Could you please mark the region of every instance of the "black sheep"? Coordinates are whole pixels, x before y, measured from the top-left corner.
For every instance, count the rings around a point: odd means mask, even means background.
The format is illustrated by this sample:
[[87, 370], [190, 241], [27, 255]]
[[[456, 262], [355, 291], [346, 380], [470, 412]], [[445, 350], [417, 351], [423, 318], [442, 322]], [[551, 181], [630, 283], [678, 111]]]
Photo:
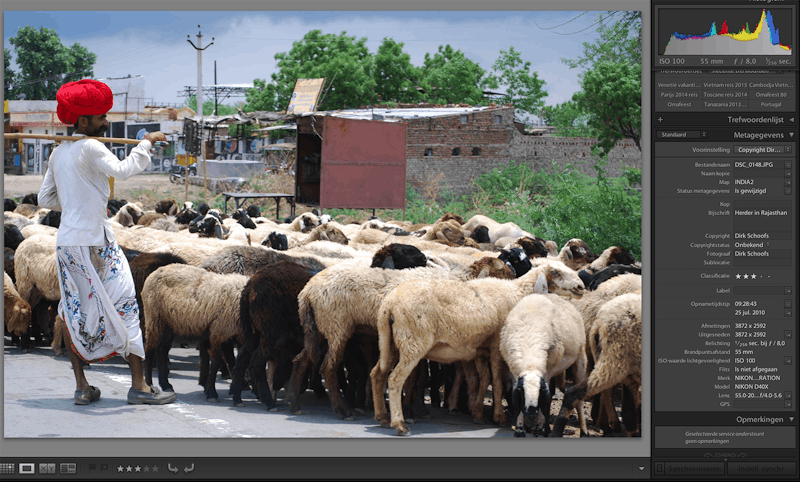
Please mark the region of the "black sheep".
[[197, 206], [197, 212], [202, 215], [204, 216], [208, 213], [210, 209], [208, 205], [205, 202], [201, 203]]
[[473, 231], [470, 237], [478, 243], [491, 243], [488, 227], [482, 225], [478, 225]]
[[371, 268], [396, 269], [403, 269], [415, 267], [421, 267], [427, 265], [427, 257], [416, 247], [409, 245], [394, 243], [381, 248], [374, 254]]
[[38, 206], [38, 193], [29, 193], [22, 198], [21, 203], [24, 204], [31, 204], [35, 206]]
[[13, 212], [16, 208], [17, 207], [17, 203], [12, 199], [8, 198], [4, 198], [4, 211], [9, 211]]
[[14, 258], [15, 250], [5, 246], [4, 251], [4, 270], [10, 277], [13, 282], [16, 283], [15, 273], [14, 266]]
[[107, 208], [109, 217], [114, 216], [119, 210], [123, 206], [128, 202], [124, 200], [109, 199], [107, 203]]
[[586, 289], [590, 291], [594, 291], [604, 282], [616, 276], [628, 273], [632, 273], [641, 275], [641, 268], [631, 265], [613, 264], [593, 274], [588, 273], [586, 270], [580, 270], [578, 274], [584, 284]]
[[156, 203], [154, 210], [157, 213], [173, 215], [177, 213], [177, 209], [178, 203], [174, 198], [167, 198]]
[[236, 220], [241, 225], [246, 228], [251, 229], [255, 229], [256, 225], [255, 224], [250, 217], [244, 210], [240, 208], [233, 213], [232, 218]]
[[249, 217], [254, 218], [255, 218], [263, 216], [262, 215], [259, 207], [255, 205], [252, 205], [248, 207], [246, 212]]
[[25, 239], [16, 225], [12, 224], [4, 224], [4, 247], [16, 250], [20, 243]]
[[522, 248], [512, 248], [509, 250], [501, 250], [501, 254], [497, 257], [501, 260], [505, 262], [514, 272], [517, 278], [521, 277], [531, 269], [532, 265], [529, 258], [525, 253]]
[[189, 224], [194, 220], [198, 218], [202, 219], [202, 216], [198, 212], [191, 208], [183, 207], [176, 215], [175, 223], [180, 224], [184, 225]]
[[517, 242], [524, 251], [527, 256], [531, 258], [542, 257], [547, 257], [548, 253], [547, 249], [541, 239], [543, 238], [531, 238], [526, 236], [517, 240]]
[[288, 240], [285, 234], [275, 232], [271, 232], [265, 239], [262, 243], [262, 245], [267, 245], [276, 250], [283, 251], [288, 250]]
[[61, 212], [57, 211], [51, 210], [40, 220], [40, 224], [49, 226], [59, 228], [61, 219]]
[[289, 377], [293, 359], [303, 349], [304, 335], [299, 319], [297, 296], [307, 283], [320, 270], [312, 269], [290, 260], [284, 260], [270, 265], [254, 273], [242, 292], [240, 304], [240, 319], [245, 336], [243, 345], [238, 356], [229, 392], [236, 406], [243, 406], [241, 394], [245, 370], [250, 367], [254, 387], [261, 401], [271, 411], [277, 411], [276, 404], [270, 392], [265, 367], [267, 361], [278, 361], [284, 369], [272, 374], [273, 380], [273, 390], [277, 391], [284, 386]]

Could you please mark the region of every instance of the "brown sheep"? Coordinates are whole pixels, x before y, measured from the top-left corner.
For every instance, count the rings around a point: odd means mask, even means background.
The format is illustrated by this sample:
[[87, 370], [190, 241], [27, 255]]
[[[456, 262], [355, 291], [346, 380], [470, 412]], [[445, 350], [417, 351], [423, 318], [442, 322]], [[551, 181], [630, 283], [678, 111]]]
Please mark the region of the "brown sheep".
[[[322, 357], [322, 344], [327, 340], [328, 348], [321, 365], [334, 411], [345, 419], [352, 420], [352, 413], [343, 405], [336, 373], [342, 361], [347, 343], [356, 331], [367, 333], [376, 333], [379, 306], [386, 294], [405, 280], [433, 278], [440, 279], [451, 277], [468, 279], [492, 276], [512, 279], [514, 275], [503, 262], [495, 258], [486, 258], [476, 262], [466, 271], [447, 271], [438, 267], [424, 267], [400, 270], [386, 270], [359, 266], [356, 261], [347, 261], [328, 268], [311, 279], [298, 296], [299, 312], [305, 335], [304, 349], [295, 359], [294, 374], [304, 374], [311, 363], [317, 364]], [[292, 413], [299, 412], [299, 381], [302, 376], [294, 376], [286, 396], [291, 405]]]
[[31, 321], [31, 308], [28, 302], [21, 298], [8, 274], [4, 271], [4, 320], [5, 328], [11, 333], [20, 336], [27, 336], [28, 331]]

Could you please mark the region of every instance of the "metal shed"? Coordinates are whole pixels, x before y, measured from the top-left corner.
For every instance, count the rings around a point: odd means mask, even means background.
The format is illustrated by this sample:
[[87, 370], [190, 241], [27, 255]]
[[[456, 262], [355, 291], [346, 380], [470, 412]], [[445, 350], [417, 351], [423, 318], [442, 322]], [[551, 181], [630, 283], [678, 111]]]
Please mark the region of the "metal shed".
[[322, 208], [387, 209], [405, 209], [406, 153], [406, 137], [407, 127], [405, 123], [358, 119], [319, 115], [308, 115], [297, 118], [297, 154], [295, 188], [296, 202], [310, 205], [317, 205]]

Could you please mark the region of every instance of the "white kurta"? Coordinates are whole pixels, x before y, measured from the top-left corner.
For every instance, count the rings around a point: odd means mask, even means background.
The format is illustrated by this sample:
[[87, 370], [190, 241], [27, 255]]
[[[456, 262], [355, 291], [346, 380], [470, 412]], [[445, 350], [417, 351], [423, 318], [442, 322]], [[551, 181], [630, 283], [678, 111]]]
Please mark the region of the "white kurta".
[[63, 211], [57, 237], [57, 255], [61, 296], [59, 312], [68, 329], [70, 348], [87, 362], [100, 361], [119, 353], [126, 358], [130, 353], [145, 358], [133, 280], [126, 258], [117, 244], [107, 214], [107, 201], [110, 194], [109, 175], [122, 180], [144, 170], [150, 163], [150, 141], [144, 140], [131, 151], [131, 155], [121, 161], [96, 139], [81, 139], [82, 134], [74, 134], [78, 139], [74, 142], [63, 142], [50, 156], [48, 169], [39, 194], [39, 206]]

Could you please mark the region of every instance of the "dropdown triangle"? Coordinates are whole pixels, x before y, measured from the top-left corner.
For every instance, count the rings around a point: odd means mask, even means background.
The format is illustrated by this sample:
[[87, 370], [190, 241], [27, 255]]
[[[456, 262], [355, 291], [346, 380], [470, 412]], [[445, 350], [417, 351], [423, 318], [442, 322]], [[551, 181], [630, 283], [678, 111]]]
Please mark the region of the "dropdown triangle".
[[791, 423], [792, 421], [793, 423], [794, 417], [794, 416], [790, 416], [789, 418]]
[[790, 132], [789, 134], [791, 138], [792, 137], [794, 136], [794, 132]]
[[640, 471], [644, 471], [645, 467], [644, 466], [640, 466], [638, 467]]

